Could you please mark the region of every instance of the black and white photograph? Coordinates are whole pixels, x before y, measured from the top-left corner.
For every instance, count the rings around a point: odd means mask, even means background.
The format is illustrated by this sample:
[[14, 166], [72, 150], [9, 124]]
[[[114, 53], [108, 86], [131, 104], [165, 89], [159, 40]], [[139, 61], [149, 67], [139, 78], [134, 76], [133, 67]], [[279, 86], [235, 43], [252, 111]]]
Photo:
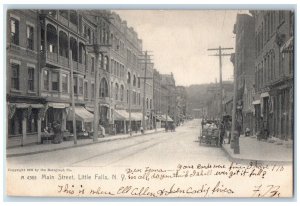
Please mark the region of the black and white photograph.
[[179, 198], [290, 198], [294, 197], [294, 152], [295, 90], [294, 65], [295, 21], [296, 9], [290, 5], [280, 9], [271, 5], [264, 9], [211, 9], [103, 9], [99, 6], [83, 9], [69, 5], [69, 8], [53, 6], [46, 9], [34, 8], [30, 9], [10, 8], [4, 11], [5, 60], [6, 112], [6, 138], [4, 137], [6, 168], [6, 182], [5, 189], [8, 196], [40, 197]]

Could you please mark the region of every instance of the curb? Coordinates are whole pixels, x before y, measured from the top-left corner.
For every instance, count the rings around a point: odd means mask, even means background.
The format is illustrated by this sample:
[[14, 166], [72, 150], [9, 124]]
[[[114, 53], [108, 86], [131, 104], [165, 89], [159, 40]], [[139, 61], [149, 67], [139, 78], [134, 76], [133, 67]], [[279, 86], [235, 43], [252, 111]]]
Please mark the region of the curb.
[[35, 154], [44, 153], [61, 150], [75, 148], [79, 147], [88, 146], [93, 144], [97, 144], [107, 142], [118, 140], [128, 139], [133, 137], [146, 136], [152, 134], [163, 132], [164, 130], [160, 131], [158, 131], [150, 133], [140, 134], [131, 136], [129, 135], [125, 137], [121, 137], [112, 139], [104, 139], [100, 141], [84, 143], [85, 144], [80, 144], [69, 146], [68, 146], [57, 148], [43, 150], [31, 152], [27, 152], [15, 154], [6, 154], [6, 156], [7, 158], [14, 157], [24, 156], [31, 155]]
[[293, 160], [289, 161], [282, 161], [266, 160], [260, 160], [250, 159], [234, 157], [222, 146], [222, 149], [230, 161], [237, 163], [244, 164], [249, 164], [251, 162], [255, 162], [261, 164], [283, 164], [281, 165], [289, 164], [293, 164]]

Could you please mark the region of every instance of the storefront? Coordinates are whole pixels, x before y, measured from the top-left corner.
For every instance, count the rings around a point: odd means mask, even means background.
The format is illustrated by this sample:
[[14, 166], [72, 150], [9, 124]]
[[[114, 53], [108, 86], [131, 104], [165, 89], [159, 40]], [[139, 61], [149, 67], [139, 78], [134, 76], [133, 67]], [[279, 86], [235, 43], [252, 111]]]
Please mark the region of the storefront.
[[[84, 108], [85, 107], [80, 106], [76, 106], [75, 109], [76, 130], [76, 132], [92, 132], [93, 130], [93, 123], [94, 115]], [[73, 115], [72, 106], [69, 110], [67, 118], [67, 130], [73, 133], [73, 129], [72, 122]]]
[[39, 143], [41, 142], [41, 119], [43, 115], [44, 109], [44, 105], [38, 103], [34, 104], [24, 103], [8, 103], [8, 120], [7, 124], [8, 128], [7, 143], [7, 147], [23, 146], [28, 144]]
[[70, 105], [69, 103], [59, 103], [49, 102], [45, 107], [45, 116], [42, 120], [42, 131], [47, 127], [52, 127], [53, 123], [57, 123], [61, 125], [62, 132], [66, 130], [67, 116], [67, 115]]

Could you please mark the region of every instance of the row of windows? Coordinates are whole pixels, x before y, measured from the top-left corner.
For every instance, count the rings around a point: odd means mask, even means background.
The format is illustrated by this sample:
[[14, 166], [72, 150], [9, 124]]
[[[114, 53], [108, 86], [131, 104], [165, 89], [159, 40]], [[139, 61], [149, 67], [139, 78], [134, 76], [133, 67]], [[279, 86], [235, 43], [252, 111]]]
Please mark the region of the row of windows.
[[[256, 33], [255, 39], [256, 43], [256, 56], [258, 56], [262, 51], [264, 46], [275, 32], [276, 30], [276, 25], [280, 25], [284, 20], [284, 11], [279, 11], [277, 16], [277, 14], [276, 11], [269, 11], [264, 14], [264, 19]], [[278, 18], [278, 24], [276, 24], [276, 18]]]
[[[45, 91], [56, 91], [60, 91], [59, 84], [59, 79], [61, 76], [61, 91], [64, 93], [69, 93], [69, 75], [64, 73], [63, 72], [60, 77], [59, 72], [52, 71], [50, 77], [50, 71], [44, 69], [43, 74], [43, 87]], [[88, 97], [88, 82], [84, 81], [84, 79], [80, 77], [73, 77], [74, 94], [79, 95], [83, 95], [84, 93], [84, 98], [87, 99]], [[103, 77], [100, 82], [99, 91], [99, 97], [108, 97], [108, 86], [107, 82]], [[91, 83], [91, 88], [92, 98], [94, 98], [95, 94], [95, 87], [94, 83]]]
[[[11, 63], [11, 74], [12, 72], [11, 79], [11, 88], [16, 90], [20, 90], [20, 64], [15, 63]], [[35, 69], [32, 67], [28, 66], [27, 69], [27, 90], [29, 91], [33, 91], [35, 90], [34, 85]]]
[[[265, 85], [266, 84], [274, 80], [277, 76], [275, 64], [275, 55], [273, 50], [271, 50], [265, 57], [257, 67], [256, 66], [255, 79], [256, 83], [255, 83], [257, 91], [258, 90], [264, 87]], [[282, 68], [282, 65], [279, 65], [279, 69]], [[279, 70], [279, 74], [281, 73]]]
[[125, 76], [125, 69], [124, 65], [121, 64], [113, 59], [111, 59], [111, 73], [116, 76], [122, 78]]
[[[10, 20], [10, 41], [12, 44], [19, 45], [20, 33], [19, 22], [20, 21], [15, 18], [11, 17]], [[34, 30], [33, 26], [29, 25], [26, 25], [26, 48], [30, 50], [34, 50]], [[22, 30], [21, 33], [23, 32]]]

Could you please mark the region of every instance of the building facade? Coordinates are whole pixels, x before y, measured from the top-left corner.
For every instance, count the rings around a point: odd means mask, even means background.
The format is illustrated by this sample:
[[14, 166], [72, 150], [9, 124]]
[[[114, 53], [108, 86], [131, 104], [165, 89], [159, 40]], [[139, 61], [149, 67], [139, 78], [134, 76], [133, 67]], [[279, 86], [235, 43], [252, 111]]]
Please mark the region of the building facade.
[[[118, 14], [107, 10], [9, 10], [7, 14], [7, 80], [6, 84], [7, 92], [7, 146], [11, 147], [34, 143], [41, 143], [41, 133], [55, 124], [59, 124], [63, 133], [67, 131], [73, 133], [72, 116], [74, 111], [76, 119], [76, 129], [78, 133], [93, 132], [93, 121], [95, 110], [95, 98], [98, 97], [98, 123], [108, 134], [125, 133], [132, 131], [138, 131], [142, 124], [142, 120], [145, 119], [145, 129], [151, 129], [155, 127], [156, 113], [162, 113], [163, 98], [165, 98], [165, 107], [170, 104], [166, 96], [175, 90], [175, 79], [171, 77], [172, 91], [168, 82], [166, 92], [161, 92], [161, 75], [154, 72], [154, 66], [149, 55], [145, 56], [142, 50], [142, 40], [138, 38], [136, 31], [120, 18]], [[72, 110], [72, 90], [74, 93], [75, 111]], [[169, 111], [175, 115], [173, 101]]]
[[294, 36], [294, 11], [280, 10], [282, 11], [258, 11], [252, 12], [255, 19], [255, 47], [255, 90], [257, 99], [255, 99], [255, 105], [256, 125], [260, 125], [264, 124], [268, 132], [267, 137], [275, 137], [284, 140], [293, 139], [294, 88], [294, 52], [293, 48]]
[[239, 112], [237, 114], [242, 114], [241, 121], [242, 127], [242, 131], [244, 131], [248, 128], [254, 133], [255, 124], [254, 111], [254, 107], [252, 104], [254, 98], [255, 62], [255, 40], [254, 17], [247, 14], [237, 14], [236, 22], [234, 26], [234, 30], [233, 32], [236, 36], [235, 51], [234, 60], [234, 67], [236, 70], [237, 92], [237, 107]]

